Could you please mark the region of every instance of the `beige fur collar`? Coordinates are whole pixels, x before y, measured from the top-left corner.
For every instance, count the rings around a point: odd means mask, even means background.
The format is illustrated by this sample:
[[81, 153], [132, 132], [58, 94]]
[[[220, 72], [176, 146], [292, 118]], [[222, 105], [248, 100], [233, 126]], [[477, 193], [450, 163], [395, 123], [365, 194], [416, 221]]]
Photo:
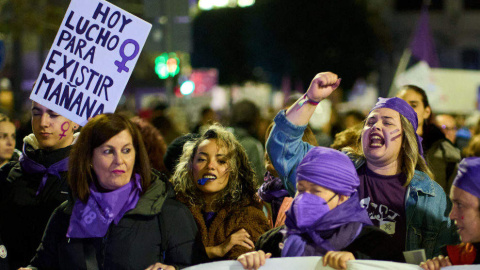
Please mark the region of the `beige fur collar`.
[[[32, 146], [35, 150], [39, 149], [39, 144], [37, 139], [33, 133], [31, 133], [23, 139], [24, 143], [26, 143]], [[73, 140], [72, 145], [75, 144], [76, 141], [80, 133], [78, 132], [77, 132], [73, 134]]]

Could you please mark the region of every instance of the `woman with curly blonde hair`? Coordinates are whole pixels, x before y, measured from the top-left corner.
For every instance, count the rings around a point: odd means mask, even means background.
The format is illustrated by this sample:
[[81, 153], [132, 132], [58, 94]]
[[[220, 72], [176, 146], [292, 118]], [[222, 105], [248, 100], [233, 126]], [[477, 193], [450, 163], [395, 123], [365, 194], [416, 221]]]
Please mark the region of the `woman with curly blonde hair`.
[[262, 206], [256, 194], [256, 178], [245, 151], [233, 134], [219, 125], [212, 125], [200, 138], [186, 143], [181, 157], [171, 181], [174, 185], [178, 199], [186, 204], [192, 213], [199, 229], [208, 255], [210, 259], [235, 259], [241, 254], [254, 250], [254, 243], [260, 235], [269, 229], [269, 224], [262, 210]]

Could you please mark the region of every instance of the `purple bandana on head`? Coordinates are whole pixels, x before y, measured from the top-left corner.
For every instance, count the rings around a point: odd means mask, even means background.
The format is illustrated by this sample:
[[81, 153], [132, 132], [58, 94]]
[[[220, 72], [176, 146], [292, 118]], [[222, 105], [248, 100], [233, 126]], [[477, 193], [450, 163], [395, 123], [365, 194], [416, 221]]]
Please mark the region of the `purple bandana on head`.
[[417, 140], [417, 144], [419, 153], [423, 157], [422, 139], [416, 132], [418, 125], [418, 120], [416, 112], [413, 109], [407, 102], [402, 99], [397, 97], [387, 98], [383, 98], [379, 97], [377, 102], [370, 112], [370, 114], [373, 110], [381, 108], [387, 108], [392, 109], [396, 111], [403, 116], [412, 124]]
[[140, 175], [136, 174], [131, 181], [122, 187], [112, 191], [103, 193], [98, 191], [93, 183], [90, 185], [90, 195], [86, 204], [77, 199], [74, 206], [70, 220], [70, 224], [67, 233], [67, 237], [76, 238], [83, 238], [104, 237], [112, 221], [117, 224], [126, 212], [134, 208], [139, 200], [141, 190], [140, 179]]
[[[329, 189], [338, 194], [352, 196], [345, 202], [330, 210], [325, 199], [307, 193], [297, 194], [290, 209], [286, 213], [287, 238], [281, 256], [323, 255], [330, 250], [340, 250], [350, 244], [360, 232], [363, 225], [371, 225], [371, 221], [365, 209], [360, 206], [358, 194], [356, 190], [360, 183], [356, 170], [351, 160], [343, 153], [334, 149], [323, 147], [313, 147], [305, 156], [297, 168], [297, 181], [304, 180]], [[319, 250], [319, 254], [310, 254], [307, 248], [311, 246], [312, 241], [315, 250]]]
[[465, 158], [459, 163], [459, 167], [457, 175], [453, 182], [453, 185], [465, 191], [470, 193], [480, 199], [480, 157], [468, 157], [470, 158]]
[[356, 190], [360, 183], [356, 170], [351, 160], [343, 153], [334, 149], [323, 147], [315, 147], [308, 152], [300, 163], [297, 168], [297, 174], [296, 181], [305, 180], [329, 189], [337, 193], [349, 196]]

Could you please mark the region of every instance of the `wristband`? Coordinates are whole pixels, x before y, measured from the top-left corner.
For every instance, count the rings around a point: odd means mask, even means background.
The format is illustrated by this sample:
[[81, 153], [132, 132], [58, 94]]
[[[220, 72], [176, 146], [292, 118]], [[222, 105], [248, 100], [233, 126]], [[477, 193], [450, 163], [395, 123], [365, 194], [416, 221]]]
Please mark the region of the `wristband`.
[[305, 93], [301, 99], [299, 103], [299, 108], [303, 106], [306, 103], [308, 103], [312, 105], [316, 106], [321, 102], [319, 101], [317, 102], [312, 100], [308, 98], [307, 93]]

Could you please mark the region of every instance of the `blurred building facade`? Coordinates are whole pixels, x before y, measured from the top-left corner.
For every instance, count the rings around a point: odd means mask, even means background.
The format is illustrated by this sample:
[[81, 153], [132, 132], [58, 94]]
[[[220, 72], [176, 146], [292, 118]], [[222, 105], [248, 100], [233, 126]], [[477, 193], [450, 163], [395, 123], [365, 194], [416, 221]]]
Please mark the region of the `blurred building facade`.
[[[27, 103], [32, 83], [36, 78], [61, 20], [68, 5], [67, 1], [53, 0], [43, 0], [32, 3], [28, 1], [11, 1], [0, 7], [0, 11], [3, 16], [0, 20], [0, 38], [5, 44], [5, 54], [3, 68], [0, 72], [0, 78], [8, 78], [12, 81], [10, 89], [14, 95], [14, 106], [9, 107], [19, 112], [22, 104]], [[190, 54], [194, 40], [190, 34], [189, 26], [198, 9], [194, 13], [191, 8], [198, 4], [198, 0], [111, 0], [110, 2], [152, 23], [154, 27], [126, 91], [127, 98], [139, 98], [135, 94], [145, 88], [164, 93], [169, 88], [168, 81], [157, 79], [153, 68], [155, 56], [164, 51], [183, 51]], [[430, 23], [441, 67], [448, 68], [480, 70], [480, 0], [430, 0]], [[409, 46], [416, 24], [419, 18], [422, 0], [357, 0], [367, 6], [370, 23], [374, 26], [376, 35], [380, 37], [381, 49], [375, 55], [379, 96], [386, 96], [400, 58], [405, 48]], [[137, 108], [142, 102], [138, 101], [133, 103]], [[256, 1], [256, 5], [268, 0]]]
[[[429, 10], [431, 31], [433, 36], [441, 68], [463, 69], [480, 70], [480, 27], [480, 1], [474, 0], [431, 0]], [[390, 87], [396, 68], [405, 48], [409, 46], [419, 18], [422, 4], [426, 1], [418, 0], [389, 0], [385, 1], [379, 0], [367, 0], [368, 8], [372, 14], [378, 14], [382, 24], [377, 32], [386, 36], [386, 45], [387, 51], [381, 53], [379, 59], [380, 84], [379, 88], [385, 96], [387, 91]]]

